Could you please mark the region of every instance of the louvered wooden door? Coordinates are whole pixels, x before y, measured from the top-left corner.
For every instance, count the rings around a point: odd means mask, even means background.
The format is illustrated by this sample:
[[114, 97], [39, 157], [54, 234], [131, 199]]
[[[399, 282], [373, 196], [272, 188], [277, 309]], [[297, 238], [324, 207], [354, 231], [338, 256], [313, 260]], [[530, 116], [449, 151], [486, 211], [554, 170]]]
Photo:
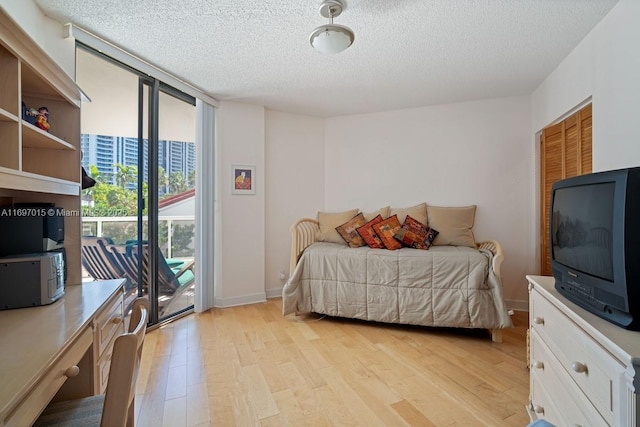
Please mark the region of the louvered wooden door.
[[563, 121], [545, 128], [540, 135], [541, 173], [541, 224], [540, 228], [541, 256], [541, 275], [552, 275], [549, 242], [550, 210], [551, 187], [554, 182], [566, 178], [592, 172], [592, 108], [590, 104]]

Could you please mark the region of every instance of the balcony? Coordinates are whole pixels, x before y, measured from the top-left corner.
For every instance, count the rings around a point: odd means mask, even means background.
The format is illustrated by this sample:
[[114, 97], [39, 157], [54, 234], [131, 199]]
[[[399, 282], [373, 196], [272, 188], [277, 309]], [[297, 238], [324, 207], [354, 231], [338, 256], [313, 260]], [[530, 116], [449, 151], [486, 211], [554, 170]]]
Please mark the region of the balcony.
[[[186, 267], [193, 265], [194, 257], [194, 237], [195, 219], [193, 215], [174, 216], [160, 215], [159, 220], [158, 245], [170, 271], [168, 275], [176, 278], [172, 282], [177, 286], [176, 291], [168, 290], [161, 286], [158, 293], [158, 301], [160, 309], [160, 317], [166, 317], [193, 306], [195, 285], [193, 270], [185, 271]], [[138, 240], [138, 220], [136, 216], [111, 216], [97, 217], [83, 216], [82, 223], [82, 235], [108, 238], [117, 246], [124, 246]], [[136, 296], [138, 286], [135, 271], [130, 274], [124, 276], [128, 278], [127, 295], [131, 297]], [[93, 277], [83, 263], [83, 280], [92, 280], [100, 277]], [[148, 239], [147, 219], [143, 217], [143, 241]], [[142, 291], [147, 292], [145, 283]]]

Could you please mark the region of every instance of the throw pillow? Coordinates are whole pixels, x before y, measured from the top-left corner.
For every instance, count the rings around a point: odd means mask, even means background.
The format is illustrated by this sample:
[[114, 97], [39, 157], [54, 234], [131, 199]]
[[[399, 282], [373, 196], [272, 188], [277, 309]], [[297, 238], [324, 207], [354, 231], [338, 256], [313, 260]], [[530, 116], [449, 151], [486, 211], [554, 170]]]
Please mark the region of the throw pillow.
[[337, 227], [336, 226], [336, 230], [344, 240], [349, 246], [354, 248], [359, 247], [366, 245], [365, 241], [362, 238], [357, 232], [357, 228], [365, 225], [367, 221], [362, 213], [360, 213], [345, 223]]
[[438, 231], [424, 225], [420, 222], [408, 215], [405, 220], [402, 226], [394, 235], [396, 239], [406, 246], [417, 249], [428, 250], [436, 236], [438, 235]]
[[394, 238], [395, 233], [401, 228], [397, 215], [393, 215], [387, 219], [382, 221], [377, 224], [373, 225], [373, 229], [382, 241], [386, 249], [393, 250], [402, 248], [402, 244]]
[[431, 224], [428, 224], [427, 207], [426, 202], [418, 205], [410, 207], [402, 208], [391, 208], [389, 214], [390, 216], [397, 215], [398, 221], [402, 224], [405, 220], [407, 215], [409, 215], [426, 226]]
[[374, 212], [368, 213], [363, 213], [364, 217], [367, 222], [375, 218], [376, 216], [381, 215], [381, 216], [383, 220], [388, 218], [389, 217], [389, 213], [390, 207], [386, 206]]
[[429, 226], [438, 229], [439, 233], [432, 244], [436, 245], [445, 245], [466, 246], [476, 248], [476, 245], [472, 229], [474, 221], [476, 205], [464, 207], [445, 207], [427, 206]]
[[382, 241], [373, 229], [373, 226], [383, 221], [382, 215], [377, 215], [376, 217], [362, 226], [357, 229], [358, 234], [362, 237], [366, 244], [371, 248], [375, 248], [384, 249], [385, 247]]
[[316, 238], [318, 241], [345, 244], [345, 242], [338, 232], [336, 231], [336, 227], [340, 226], [358, 214], [358, 208], [343, 212], [318, 212], [319, 232]]

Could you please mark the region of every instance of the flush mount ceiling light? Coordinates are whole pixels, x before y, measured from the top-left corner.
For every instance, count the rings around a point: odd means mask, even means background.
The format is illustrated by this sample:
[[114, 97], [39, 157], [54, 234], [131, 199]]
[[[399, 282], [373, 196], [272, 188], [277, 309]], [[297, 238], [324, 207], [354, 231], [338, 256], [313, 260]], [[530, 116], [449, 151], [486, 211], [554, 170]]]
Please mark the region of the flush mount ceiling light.
[[330, 53], [332, 54], [341, 52], [351, 46], [354, 40], [354, 33], [350, 28], [341, 25], [333, 24], [333, 18], [339, 16], [344, 8], [342, 0], [325, 0], [320, 6], [320, 14], [326, 18], [330, 18], [330, 24], [320, 26], [313, 31], [310, 36], [310, 45], [321, 53]]

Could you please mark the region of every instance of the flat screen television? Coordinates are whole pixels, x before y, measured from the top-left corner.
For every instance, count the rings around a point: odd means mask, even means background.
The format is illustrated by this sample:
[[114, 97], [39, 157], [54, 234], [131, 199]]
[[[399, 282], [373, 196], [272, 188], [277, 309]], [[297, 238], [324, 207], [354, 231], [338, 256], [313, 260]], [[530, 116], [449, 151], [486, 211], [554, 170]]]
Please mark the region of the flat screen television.
[[583, 308], [625, 329], [640, 330], [640, 167], [582, 175], [555, 182], [552, 186], [550, 213], [550, 241], [551, 263], [555, 286], [559, 293]]

